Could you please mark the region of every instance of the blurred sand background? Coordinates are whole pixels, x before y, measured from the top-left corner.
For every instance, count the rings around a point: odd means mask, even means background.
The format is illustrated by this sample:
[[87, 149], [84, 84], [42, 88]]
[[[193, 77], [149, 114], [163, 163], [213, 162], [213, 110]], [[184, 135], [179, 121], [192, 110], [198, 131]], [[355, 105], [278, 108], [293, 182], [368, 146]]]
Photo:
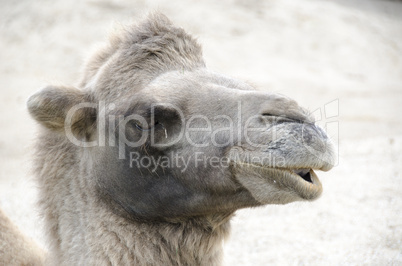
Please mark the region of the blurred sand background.
[[309, 109], [321, 111], [323, 125], [331, 125], [331, 135], [339, 148], [339, 163], [332, 171], [318, 174], [325, 189], [322, 198], [312, 203], [295, 203], [283, 206], [269, 206], [239, 211], [233, 221], [231, 238], [225, 245], [225, 265], [402, 265], [402, 96], [402, 2], [394, 1], [349, 0], [339, 1], [277, 1], [238, 0], [208, 1], [120, 1], [92, 0], [54, 1], [0, 0], [0, 206], [25, 233], [43, 244], [41, 225], [35, 205], [36, 191], [30, 170], [33, 143], [37, 126], [28, 116], [25, 104], [27, 97], [43, 86], [53, 82], [73, 85], [78, 81], [82, 64], [96, 44], [103, 41], [114, 21], [126, 22], [141, 17], [149, 11], [159, 9], [175, 23], [195, 35], [203, 46], [205, 59], [210, 69], [248, 81], [261, 89], [288, 95]]

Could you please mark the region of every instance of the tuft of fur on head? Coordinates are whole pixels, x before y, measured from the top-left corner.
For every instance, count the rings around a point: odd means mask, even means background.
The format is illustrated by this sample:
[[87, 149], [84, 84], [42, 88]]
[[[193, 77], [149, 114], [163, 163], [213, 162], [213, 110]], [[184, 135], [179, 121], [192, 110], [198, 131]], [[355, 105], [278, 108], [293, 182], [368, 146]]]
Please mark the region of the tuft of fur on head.
[[93, 54], [87, 62], [84, 71], [84, 75], [80, 83], [80, 87], [92, 87], [98, 81], [97, 77], [106, 75], [103, 72], [108, 72], [107, 68], [111, 69], [110, 73], [115, 73], [115, 70], [119, 70], [128, 71], [133, 69], [138, 71], [138, 79], [149, 81], [156, 77], [163, 72], [177, 70], [192, 70], [201, 67], [205, 67], [205, 63], [203, 59], [201, 47], [193, 37], [188, 34], [181, 28], [174, 26], [166, 16], [158, 12], [150, 13], [144, 20], [139, 23], [135, 22], [128, 25], [117, 25], [114, 30], [109, 36], [107, 44]]

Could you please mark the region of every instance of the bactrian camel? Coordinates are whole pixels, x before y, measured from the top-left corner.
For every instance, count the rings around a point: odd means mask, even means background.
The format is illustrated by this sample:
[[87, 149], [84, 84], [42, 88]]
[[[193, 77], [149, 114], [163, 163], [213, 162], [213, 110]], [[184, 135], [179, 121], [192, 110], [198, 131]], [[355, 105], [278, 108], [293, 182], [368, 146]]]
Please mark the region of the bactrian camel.
[[[333, 146], [324, 131], [317, 126], [308, 111], [287, 97], [256, 89], [245, 83], [211, 71], [206, 68], [200, 45], [182, 29], [174, 26], [164, 15], [155, 12], [139, 23], [126, 26], [115, 32], [104, 46], [91, 57], [77, 86], [48, 86], [30, 97], [27, 104], [30, 115], [39, 123], [40, 133], [36, 142], [35, 171], [40, 192], [40, 207], [46, 223], [48, 246], [45, 258], [37, 247], [18, 249], [12, 242], [2, 246], [2, 261], [12, 258], [18, 263], [65, 265], [217, 265], [222, 264], [222, 242], [229, 235], [231, 218], [237, 209], [273, 204], [283, 204], [300, 200], [314, 200], [322, 193], [322, 186], [314, 171], [331, 169], [334, 161]], [[3, 217], [1, 242], [9, 241], [12, 235], [26, 243], [7, 219]]]

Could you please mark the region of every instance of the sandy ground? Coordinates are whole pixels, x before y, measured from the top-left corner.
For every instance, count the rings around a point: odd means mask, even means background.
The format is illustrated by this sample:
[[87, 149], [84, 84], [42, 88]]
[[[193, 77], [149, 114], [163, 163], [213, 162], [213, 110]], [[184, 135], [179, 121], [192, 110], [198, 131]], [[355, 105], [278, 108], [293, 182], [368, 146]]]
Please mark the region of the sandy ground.
[[28, 116], [25, 105], [27, 97], [42, 86], [54, 82], [73, 84], [77, 82], [83, 61], [96, 43], [101, 42], [114, 21], [128, 21], [156, 8], [168, 15], [173, 21], [195, 35], [204, 46], [204, 54], [209, 68], [248, 81], [259, 88], [288, 95], [321, 116], [320, 124], [326, 125], [339, 150], [338, 164], [332, 171], [320, 174], [324, 189], [323, 197], [312, 203], [295, 203], [283, 206], [269, 206], [239, 211], [233, 221], [232, 236], [226, 244], [225, 265], [402, 265], [402, 126], [402, 3], [394, 1], [290, 1], [245, 1], [149, 1], [6, 1], [2, 0], [0, 11], [0, 140], [0, 205], [25, 233], [43, 244], [42, 231], [35, 204], [36, 190], [30, 171], [31, 149], [36, 130], [34, 122]]

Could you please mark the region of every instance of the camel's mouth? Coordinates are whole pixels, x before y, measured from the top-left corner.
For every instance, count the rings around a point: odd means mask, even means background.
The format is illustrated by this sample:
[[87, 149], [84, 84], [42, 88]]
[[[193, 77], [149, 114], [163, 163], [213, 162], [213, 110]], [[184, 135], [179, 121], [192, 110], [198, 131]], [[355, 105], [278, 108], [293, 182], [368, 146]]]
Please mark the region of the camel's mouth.
[[318, 177], [312, 168], [301, 168], [299, 169], [293, 169], [290, 171], [294, 172], [290, 174], [293, 176], [297, 176], [295, 184], [294, 184], [296, 189], [304, 199], [308, 200], [312, 200], [319, 197], [321, 195], [322, 191], [322, 185]]
[[316, 174], [312, 168], [274, 168], [256, 164], [242, 163], [238, 163], [237, 172], [237, 177], [244, 180], [248, 179], [243, 174], [248, 173], [249, 182], [258, 179], [264, 182], [260, 184], [261, 188], [264, 187], [268, 190], [279, 195], [279, 191], [286, 194], [289, 196], [283, 203], [290, 202], [296, 200], [313, 200], [319, 197], [322, 192], [322, 185]]
[[302, 168], [298, 169], [293, 169], [292, 171], [306, 181], [312, 183], [313, 185], [313, 180], [312, 182], [310, 171], [314, 171], [312, 169], [306, 168]]
[[264, 177], [274, 181], [274, 184], [278, 184], [278, 186], [284, 186], [284, 188], [291, 189], [299, 195], [303, 199], [308, 200], [312, 200], [317, 198], [321, 195], [322, 191], [322, 185], [316, 174], [313, 169], [309, 168], [285, 169], [287, 168], [267, 168], [269, 175]]

